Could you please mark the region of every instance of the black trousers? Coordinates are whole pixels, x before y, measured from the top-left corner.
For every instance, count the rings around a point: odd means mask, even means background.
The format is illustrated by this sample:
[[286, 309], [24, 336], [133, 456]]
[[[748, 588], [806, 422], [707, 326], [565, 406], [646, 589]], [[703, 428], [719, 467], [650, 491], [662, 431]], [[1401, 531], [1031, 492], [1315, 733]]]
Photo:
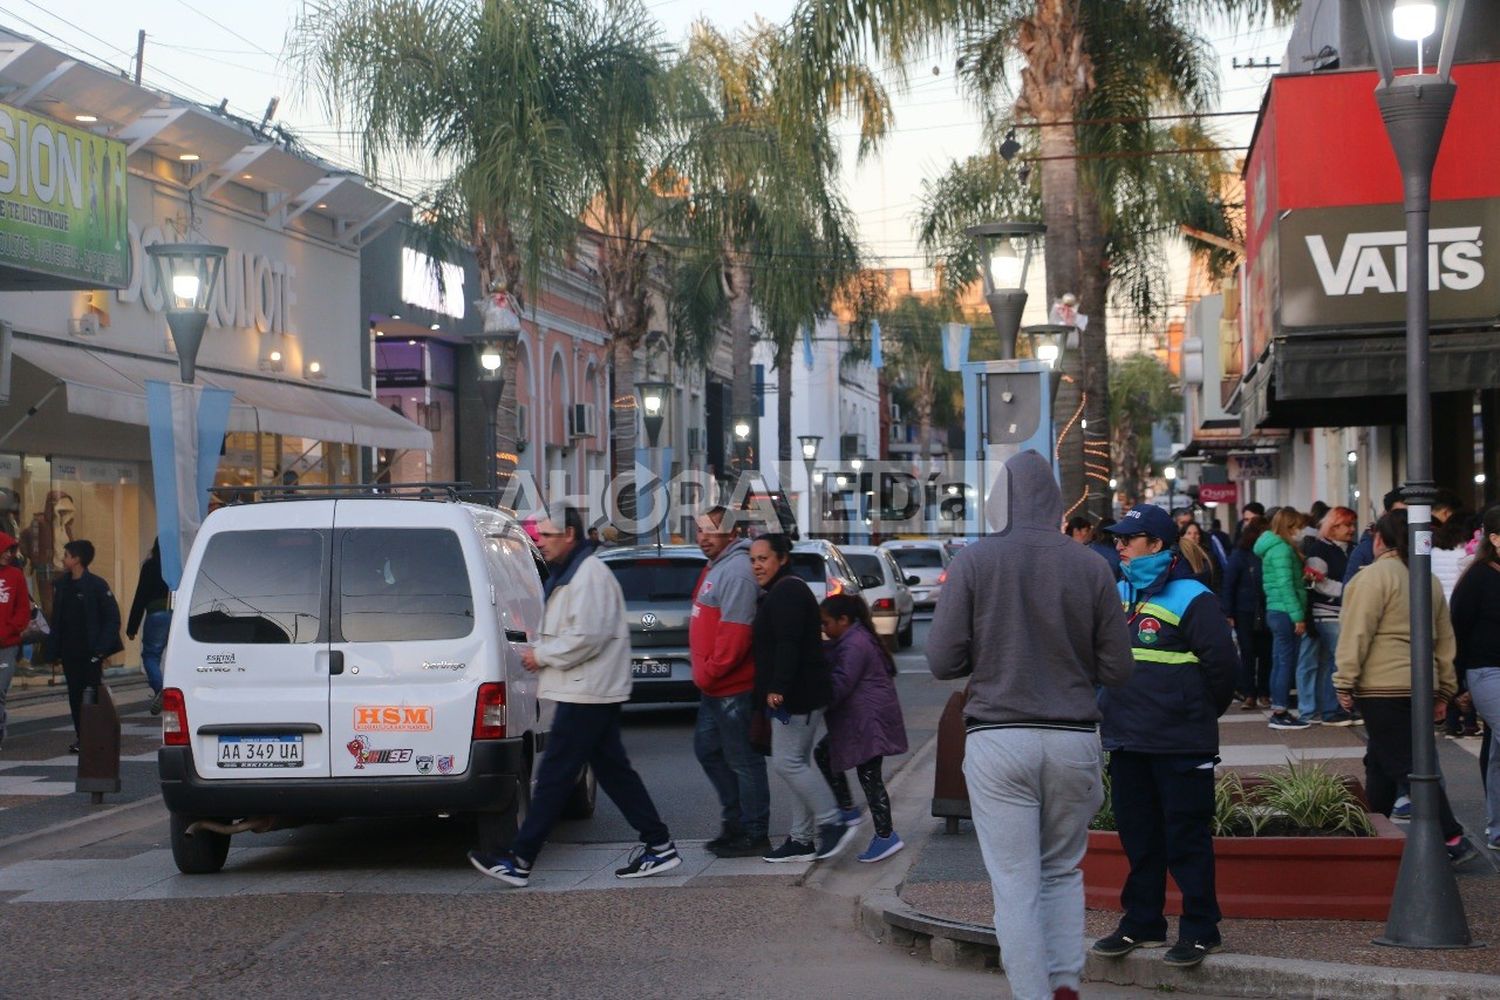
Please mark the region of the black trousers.
[[81, 737], [80, 722], [83, 693], [89, 687], [98, 687], [102, 682], [102, 662], [88, 657], [72, 657], [64, 656], [62, 660], [69, 701], [69, 706], [76, 737]]
[[[883, 781], [883, 757], [878, 756], [856, 766], [855, 771], [869, 806], [872, 821], [878, 837], [889, 837], [893, 830], [890, 799]], [[840, 808], [846, 810], [854, 808], [852, 793], [845, 774], [832, 772], [826, 735], [814, 747], [814, 759], [830, 787]]]
[[1139, 939], [1166, 939], [1167, 924], [1164, 913], [1167, 875], [1169, 871], [1183, 898], [1183, 914], [1179, 923], [1179, 939], [1218, 944], [1221, 913], [1216, 899], [1215, 870], [1211, 823], [1214, 811], [1214, 758], [1197, 755], [1147, 754], [1112, 750], [1109, 760], [1113, 805], [1122, 846], [1131, 867], [1121, 894], [1123, 914], [1119, 930]]
[[592, 767], [599, 789], [607, 794], [648, 847], [662, 847], [672, 839], [640, 777], [631, 764], [621, 739], [621, 704], [594, 704], [558, 702], [544, 754], [538, 764], [536, 780], [528, 813], [513, 843], [512, 851], [520, 860], [534, 862], [559, 818], [586, 764]]
[[1251, 613], [1236, 615], [1234, 629], [1240, 656], [1240, 665], [1236, 677], [1236, 689], [1241, 695], [1268, 698], [1270, 694], [1269, 681], [1272, 656], [1272, 638], [1268, 629], [1254, 627], [1255, 614]]
[[[1412, 766], [1411, 698], [1356, 698], [1356, 706], [1364, 718], [1368, 743], [1364, 759], [1366, 792], [1370, 808], [1376, 812], [1389, 816], [1397, 797], [1407, 785]], [[1440, 824], [1445, 838], [1451, 839], [1463, 833], [1463, 829], [1455, 817], [1441, 783], [1438, 788]]]

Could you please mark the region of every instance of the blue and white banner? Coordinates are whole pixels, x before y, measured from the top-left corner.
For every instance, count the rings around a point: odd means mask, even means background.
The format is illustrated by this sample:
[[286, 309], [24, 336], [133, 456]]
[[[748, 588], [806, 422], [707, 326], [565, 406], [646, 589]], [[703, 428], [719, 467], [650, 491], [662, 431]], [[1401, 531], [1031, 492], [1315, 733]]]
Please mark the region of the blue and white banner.
[[883, 360], [880, 324], [878, 320], [873, 320], [871, 326], [871, 366], [877, 370], [883, 368]]
[[964, 324], [950, 322], [943, 325], [941, 337], [944, 369], [951, 372], [959, 371], [963, 364], [967, 363], [971, 333], [971, 327]]
[[803, 355], [803, 360], [806, 367], [810, 372], [814, 366], [814, 350], [811, 327], [805, 326], [802, 329]]
[[229, 416], [233, 393], [227, 390], [175, 382], [146, 381], [147, 405], [162, 576], [169, 588], [175, 591], [181, 582], [183, 562], [207, 512], [208, 501]]

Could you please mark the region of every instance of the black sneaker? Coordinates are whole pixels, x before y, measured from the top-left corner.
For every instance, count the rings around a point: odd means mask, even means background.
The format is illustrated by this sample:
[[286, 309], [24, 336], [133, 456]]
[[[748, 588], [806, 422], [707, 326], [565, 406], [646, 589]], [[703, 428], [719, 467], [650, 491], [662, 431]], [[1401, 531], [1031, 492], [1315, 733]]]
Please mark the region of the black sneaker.
[[1117, 929], [1115, 932], [1095, 942], [1089, 951], [1100, 957], [1112, 958], [1123, 957], [1138, 948], [1159, 948], [1165, 946], [1165, 939], [1139, 938], [1127, 934]]
[[744, 833], [737, 827], [726, 824], [722, 826], [718, 836], [706, 842], [705, 848], [716, 855], [720, 849], [742, 837]]
[[817, 860], [832, 858], [842, 851], [858, 834], [858, 828], [845, 825], [841, 821], [821, 826], [818, 833], [818, 847], [816, 855]]
[[770, 841], [767, 836], [753, 837], [747, 834], [742, 834], [730, 840], [715, 846], [711, 841], [708, 847], [711, 853], [720, 858], [764, 857], [771, 849]]
[[782, 845], [762, 855], [763, 860], [769, 863], [809, 862], [817, 859], [817, 852], [814, 845], [796, 841], [789, 837]]
[[71, 754], [79, 754], [80, 750], [79, 743], [74, 741], [68, 748], [68, 752]]
[[160, 716], [162, 709], [163, 696], [162, 692], [158, 691], [153, 696], [149, 704], [149, 713], [153, 716]]
[[642, 844], [632, 853], [629, 863], [615, 872], [616, 878], [627, 879], [642, 878], [656, 875], [677, 867], [681, 864], [681, 858], [673, 843], [669, 842], [665, 845], [652, 847]]
[[1352, 727], [1355, 723], [1354, 716], [1349, 712], [1343, 710], [1339, 710], [1322, 721], [1325, 725], [1337, 727]]
[[1470, 843], [1466, 836], [1459, 836], [1455, 842], [1445, 846], [1451, 864], [1456, 867], [1460, 867], [1477, 856], [1478, 852]]
[[1308, 722], [1292, 716], [1286, 709], [1272, 715], [1267, 727], [1274, 730], [1304, 730], [1308, 728]]
[[467, 855], [471, 865], [484, 875], [515, 887], [524, 887], [528, 884], [531, 871], [530, 865], [522, 861], [513, 854], [505, 853], [496, 855], [486, 854], [473, 849]]
[[1167, 951], [1163, 957], [1164, 964], [1181, 968], [1190, 968], [1201, 964], [1208, 955], [1218, 950], [1220, 946], [1220, 942], [1204, 942], [1181, 939]]

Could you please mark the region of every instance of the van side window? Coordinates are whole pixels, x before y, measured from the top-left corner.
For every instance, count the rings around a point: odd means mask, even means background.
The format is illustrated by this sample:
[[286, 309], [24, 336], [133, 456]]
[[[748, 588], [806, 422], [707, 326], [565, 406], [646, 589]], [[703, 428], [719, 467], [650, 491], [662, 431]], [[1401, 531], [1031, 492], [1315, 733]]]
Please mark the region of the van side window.
[[350, 642], [435, 640], [460, 638], [471, 634], [475, 620], [468, 570], [459, 539], [452, 530], [443, 529], [387, 528], [350, 528], [341, 533], [339, 583], [339, 624], [343, 640]]
[[195, 641], [216, 644], [300, 644], [318, 641], [325, 588], [328, 532], [311, 529], [233, 531], [216, 534], [208, 542], [193, 585], [189, 616], [189, 634]]

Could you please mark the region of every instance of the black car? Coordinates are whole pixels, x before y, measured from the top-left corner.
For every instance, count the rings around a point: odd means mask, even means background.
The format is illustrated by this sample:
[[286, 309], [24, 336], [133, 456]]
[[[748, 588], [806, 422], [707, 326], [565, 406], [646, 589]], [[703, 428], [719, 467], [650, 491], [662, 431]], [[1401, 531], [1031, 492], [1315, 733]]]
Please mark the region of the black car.
[[644, 545], [600, 550], [598, 555], [614, 574], [623, 591], [631, 636], [633, 684], [631, 702], [697, 702], [699, 693], [692, 680], [688, 634], [693, 595], [708, 559], [695, 546], [677, 545], [664, 546]]

